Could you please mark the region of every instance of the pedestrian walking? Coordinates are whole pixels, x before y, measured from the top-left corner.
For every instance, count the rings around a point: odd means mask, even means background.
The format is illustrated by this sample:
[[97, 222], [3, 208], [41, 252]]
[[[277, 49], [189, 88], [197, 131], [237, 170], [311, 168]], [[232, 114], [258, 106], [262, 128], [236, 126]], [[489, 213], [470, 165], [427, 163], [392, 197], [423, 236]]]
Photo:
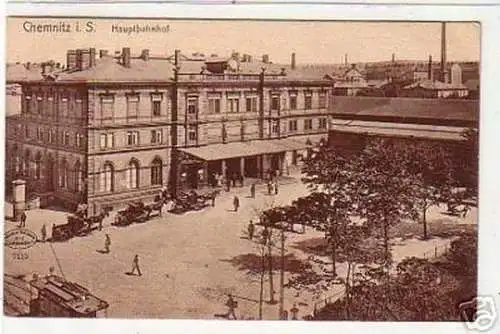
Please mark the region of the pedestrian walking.
[[252, 240], [254, 235], [255, 227], [252, 220], [250, 220], [248, 227], [248, 236], [249, 240]]
[[140, 271], [139, 264], [139, 257], [137, 254], [134, 256], [133, 263], [133, 268], [132, 266], [131, 274], [134, 274], [137, 269], [137, 271], [139, 276], [142, 276], [141, 269]]
[[228, 295], [228, 301], [227, 299], [226, 306], [228, 307], [228, 311], [225, 316], [229, 319], [230, 316], [232, 316], [234, 320], [237, 320], [237, 318], [235, 314], [235, 309], [237, 308], [238, 304], [233, 298], [231, 294]]
[[105, 249], [104, 251], [105, 253], [109, 253], [110, 252], [111, 240], [109, 234], [106, 234], [105, 237], [105, 246], [104, 244]]
[[269, 231], [267, 227], [268, 226], [265, 226], [263, 231], [262, 232], [262, 244], [266, 245], [269, 237]]
[[228, 178], [226, 178], [226, 183], [225, 181], [226, 188], [226, 192], [229, 192], [230, 190], [230, 179]]
[[215, 202], [216, 196], [215, 192], [212, 192], [211, 197], [211, 206], [214, 207], [215, 207]]
[[41, 241], [44, 242], [46, 241], [46, 236], [47, 234], [46, 229], [46, 225], [44, 224], [41, 229]]
[[250, 192], [251, 198], [255, 198], [255, 189], [256, 187], [254, 182], [250, 187]]
[[25, 212], [23, 211], [20, 218], [20, 223], [19, 227], [20, 227], [24, 228], [26, 225], [27, 216]]
[[278, 183], [276, 180], [274, 183], [274, 192], [276, 196], [278, 193]]
[[238, 196], [235, 196], [233, 200], [234, 211], [237, 212], [240, 204], [239, 201], [239, 200]]
[[268, 195], [271, 195], [272, 193], [272, 185], [271, 181], [268, 181], [267, 185]]
[[98, 221], [99, 225], [98, 226], [98, 230], [101, 231], [103, 227], [103, 225], [104, 215], [100, 216]]

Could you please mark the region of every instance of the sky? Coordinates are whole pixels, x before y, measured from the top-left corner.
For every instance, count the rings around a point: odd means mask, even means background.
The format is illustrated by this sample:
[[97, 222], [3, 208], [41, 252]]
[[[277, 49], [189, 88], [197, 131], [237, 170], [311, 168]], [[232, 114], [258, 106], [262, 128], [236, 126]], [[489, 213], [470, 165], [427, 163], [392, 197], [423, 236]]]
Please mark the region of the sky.
[[[130, 47], [133, 54], [147, 48], [152, 55], [171, 55], [176, 48], [187, 54], [198, 52], [208, 54], [229, 55], [233, 50], [260, 58], [262, 54], [269, 54], [270, 60], [277, 63], [289, 63], [291, 53], [296, 52], [297, 64], [322, 63], [340, 63], [347, 52], [349, 62], [389, 61], [394, 53], [397, 60], [427, 60], [430, 54], [437, 62], [440, 58], [441, 40], [441, 23], [407, 22], [356, 22], [274, 21], [155, 20], [93, 19], [82, 18], [78, 19], [55, 18], [47, 19], [9, 17], [7, 21], [7, 41], [6, 58], [8, 62], [44, 61], [50, 59], [64, 63], [67, 49], [95, 47], [97, 49], [119, 50], [123, 47]], [[476, 23], [447, 23], [447, 61], [478, 61], [480, 57], [480, 25]], [[38, 33], [25, 31], [25, 27], [34, 24], [57, 24], [61, 22], [71, 25], [73, 33]], [[128, 27], [134, 24], [169, 27], [168, 32], [131, 33], [131, 34], [112, 32], [112, 26]], [[90, 20], [94, 28], [93, 32], [74, 32], [77, 21], [82, 27]]]

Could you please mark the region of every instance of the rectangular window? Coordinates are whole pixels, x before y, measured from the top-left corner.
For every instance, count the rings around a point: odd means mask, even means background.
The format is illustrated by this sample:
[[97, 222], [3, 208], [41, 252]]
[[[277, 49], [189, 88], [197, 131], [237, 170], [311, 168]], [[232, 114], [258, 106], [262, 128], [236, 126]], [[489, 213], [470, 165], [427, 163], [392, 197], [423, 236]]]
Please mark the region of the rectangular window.
[[48, 141], [50, 144], [54, 144], [56, 140], [56, 134], [55, 130], [52, 130], [48, 131]]
[[279, 95], [272, 95], [271, 98], [271, 110], [275, 111], [278, 110], [279, 110], [280, 104], [280, 99]]
[[327, 107], [326, 98], [326, 92], [320, 92], [318, 98], [318, 107], [323, 109]]
[[59, 115], [62, 117], [68, 117], [69, 115], [69, 106], [68, 97], [66, 96], [62, 96], [59, 105]]
[[187, 102], [187, 113], [190, 115], [196, 115], [198, 111], [198, 98], [196, 97], [188, 97]]
[[289, 103], [291, 111], [292, 110], [296, 110], [297, 108], [297, 92], [290, 92]]
[[37, 114], [42, 115], [43, 113], [43, 98], [40, 94], [38, 97], [37, 95]]
[[128, 94], [127, 97], [127, 119], [137, 119], [139, 110], [139, 95], [137, 94]]
[[151, 130], [151, 143], [154, 144], [161, 144], [162, 142], [162, 130], [160, 129], [154, 129], [156, 130]]
[[258, 106], [257, 108], [258, 101], [257, 96], [249, 96], [247, 97], [246, 98], [246, 112], [257, 112], [258, 110]]
[[108, 133], [106, 134], [100, 134], [100, 148], [103, 150], [109, 148], [113, 148], [114, 146], [114, 134], [112, 133]]
[[151, 93], [152, 111], [153, 116], [160, 116], [161, 114], [161, 105], [163, 98], [163, 94], [159, 93], [153, 93], [152, 95]]
[[114, 96], [110, 95], [104, 95], [102, 96], [101, 97], [101, 118], [104, 120], [110, 120], [113, 118], [114, 102]]
[[210, 114], [218, 114], [221, 112], [220, 105], [221, 107], [220, 100], [221, 102], [221, 98], [220, 94], [209, 94], [208, 99], [209, 110], [208, 110]]
[[132, 145], [136, 145], [139, 143], [138, 136], [139, 138], [139, 133], [136, 131], [128, 131], [127, 134], [127, 145], [131, 146]]
[[76, 145], [79, 149], [80, 148], [84, 147], [84, 136], [81, 134], [76, 134]]
[[312, 109], [312, 92], [305, 92], [304, 108], [307, 109]]
[[188, 140], [191, 141], [196, 141], [197, 139], [197, 129], [196, 125], [189, 125], [188, 132]]
[[312, 121], [311, 119], [308, 119], [304, 120], [304, 130], [312, 130]]
[[278, 121], [274, 121], [272, 124], [272, 132], [273, 134], [277, 134], [279, 131], [279, 123]]
[[38, 141], [44, 140], [43, 139], [43, 135], [42, 131], [43, 132], [41, 128], [39, 127], [37, 128], [36, 137]]
[[227, 99], [227, 112], [230, 113], [239, 113], [239, 94], [233, 94], [228, 94]]
[[25, 125], [25, 137], [29, 139], [30, 138], [30, 134], [29, 127], [28, 125]]
[[82, 118], [83, 114], [84, 116], [83, 107], [83, 100], [80, 98], [76, 98], [75, 101], [75, 108], [74, 113], [76, 118]]
[[47, 113], [49, 116], [53, 116], [54, 114], [54, 108], [53, 97], [48, 97], [47, 100]]
[[69, 132], [65, 132], [67, 131], [63, 132], [63, 145], [68, 146], [70, 145], [70, 136]]
[[26, 95], [25, 98], [26, 102], [25, 105], [26, 109], [25, 107], [25, 113], [31, 113], [31, 109], [32, 97], [30, 95]]
[[323, 118], [319, 119], [319, 121], [318, 128], [321, 129], [326, 129], [327, 127], [327, 120], [326, 118]]
[[289, 123], [289, 132], [296, 132], [298, 128], [297, 125], [297, 120], [290, 120]]

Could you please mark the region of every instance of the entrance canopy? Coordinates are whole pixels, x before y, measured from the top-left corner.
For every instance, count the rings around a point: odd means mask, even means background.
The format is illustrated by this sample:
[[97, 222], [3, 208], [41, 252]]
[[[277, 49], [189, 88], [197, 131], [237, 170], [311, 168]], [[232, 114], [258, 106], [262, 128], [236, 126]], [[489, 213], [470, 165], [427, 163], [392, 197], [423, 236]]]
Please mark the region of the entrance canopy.
[[258, 140], [246, 142], [235, 142], [223, 144], [211, 144], [206, 146], [186, 148], [180, 148], [179, 150], [206, 161], [211, 161], [250, 156], [278, 153], [294, 150], [303, 149], [307, 147], [305, 140], [301, 140], [290, 138], [286, 138], [284, 139], [280, 139]]

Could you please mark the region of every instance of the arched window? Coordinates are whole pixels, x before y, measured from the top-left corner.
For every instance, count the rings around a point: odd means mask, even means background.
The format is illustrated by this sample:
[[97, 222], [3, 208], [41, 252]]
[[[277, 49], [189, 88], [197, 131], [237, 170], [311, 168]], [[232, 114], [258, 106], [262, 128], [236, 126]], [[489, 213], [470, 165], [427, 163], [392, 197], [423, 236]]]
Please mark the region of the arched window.
[[151, 184], [154, 185], [160, 185], [163, 183], [162, 180], [162, 169], [163, 171], [162, 160], [158, 157], [156, 157], [153, 161], [151, 165]]
[[105, 164], [103, 169], [100, 174], [100, 190], [103, 192], [112, 192], [114, 189], [114, 169], [111, 163], [109, 163], [109, 162]]
[[68, 186], [69, 171], [69, 167], [67, 161], [65, 160], [64, 159], [62, 163], [60, 166], [59, 185], [62, 188], [67, 188]]
[[81, 166], [79, 161], [77, 161], [75, 165], [75, 189], [77, 192], [81, 192], [83, 187], [82, 188], [83, 178], [83, 174]]
[[129, 163], [127, 173], [127, 184], [128, 188], [133, 189], [138, 188], [139, 170], [139, 165], [137, 161], [132, 159]]
[[41, 178], [41, 156], [40, 152], [38, 152], [35, 158], [34, 167], [34, 177], [36, 180], [40, 180]]

